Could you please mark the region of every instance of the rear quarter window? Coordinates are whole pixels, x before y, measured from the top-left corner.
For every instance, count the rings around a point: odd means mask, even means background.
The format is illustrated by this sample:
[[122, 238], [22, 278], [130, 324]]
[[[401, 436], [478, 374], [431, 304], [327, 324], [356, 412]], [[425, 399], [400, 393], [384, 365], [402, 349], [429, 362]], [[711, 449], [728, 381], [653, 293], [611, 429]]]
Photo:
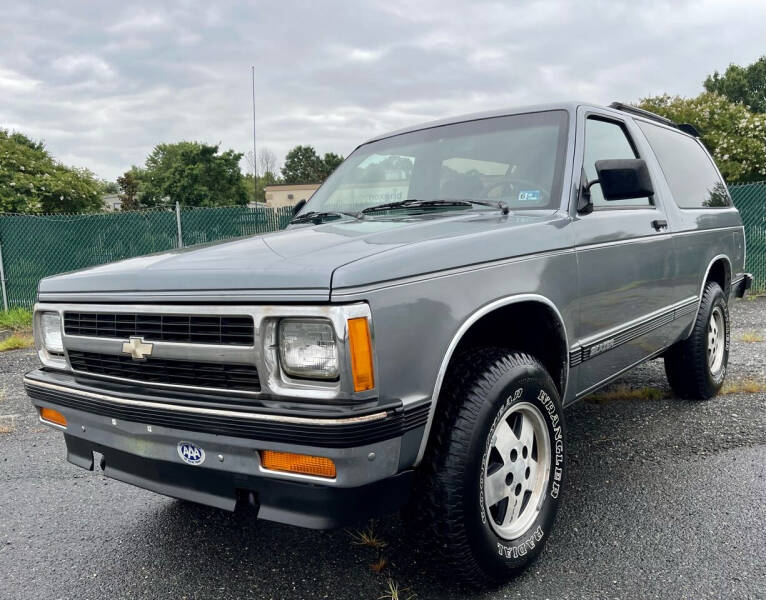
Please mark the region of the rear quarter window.
[[726, 187], [719, 175], [710, 157], [697, 140], [687, 135], [659, 126], [636, 120], [638, 125], [646, 137], [658, 159], [676, 204], [681, 208], [711, 208], [730, 207], [732, 203]]

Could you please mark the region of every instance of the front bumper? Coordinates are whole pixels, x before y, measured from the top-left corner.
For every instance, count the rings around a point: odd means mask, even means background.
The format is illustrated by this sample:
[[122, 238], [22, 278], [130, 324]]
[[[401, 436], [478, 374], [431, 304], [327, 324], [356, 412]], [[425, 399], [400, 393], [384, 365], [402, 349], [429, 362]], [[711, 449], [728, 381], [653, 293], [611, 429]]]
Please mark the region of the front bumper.
[[[55, 408], [67, 417], [65, 433], [68, 461], [92, 471], [95, 451], [103, 456], [105, 475], [165, 495], [232, 510], [243, 500], [258, 507], [257, 518], [314, 528], [331, 528], [397, 509], [408, 498], [412, 464], [420, 442], [427, 413], [427, 405], [407, 409], [375, 409], [344, 418], [301, 417], [262, 409], [258, 413], [241, 408], [225, 410], [179, 404], [174, 398], [162, 399], [113, 386], [109, 389], [64, 373], [36, 370], [25, 376], [25, 387], [35, 407]], [[259, 459], [263, 449], [327, 457], [334, 461], [338, 474], [332, 479], [264, 470]], [[205, 460], [199, 467], [184, 463], [178, 452], [178, 443], [191, 442], [205, 450]]]

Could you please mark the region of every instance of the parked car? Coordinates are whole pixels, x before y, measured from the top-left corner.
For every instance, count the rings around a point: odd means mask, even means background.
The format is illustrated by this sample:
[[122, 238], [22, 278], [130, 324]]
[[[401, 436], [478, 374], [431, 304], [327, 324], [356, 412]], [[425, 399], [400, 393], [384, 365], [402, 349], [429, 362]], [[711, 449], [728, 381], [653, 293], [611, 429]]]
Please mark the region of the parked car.
[[680, 397], [701, 400], [715, 396], [725, 379], [729, 348], [729, 298], [743, 295], [753, 279], [744, 270], [746, 237], [717, 167], [691, 128], [627, 106], [572, 103], [477, 114], [430, 123], [383, 135], [359, 146], [297, 213], [287, 230], [210, 246], [159, 253], [42, 280], [33, 322], [41, 366], [23, 379], [42, 422], [64, 431], [69, 462], [93, 470], [95, 453], [108, 476], [167, 495], [227, 509], [248, 505], [260, 518], [312, 528], [333, 527], [398, 508], [445, 553], [453, 574], [474, 585], [503, 581], [530, 563], [548, 539], [567, 478], [565, 408], [644, 361], [663, 356], [670, 386]]

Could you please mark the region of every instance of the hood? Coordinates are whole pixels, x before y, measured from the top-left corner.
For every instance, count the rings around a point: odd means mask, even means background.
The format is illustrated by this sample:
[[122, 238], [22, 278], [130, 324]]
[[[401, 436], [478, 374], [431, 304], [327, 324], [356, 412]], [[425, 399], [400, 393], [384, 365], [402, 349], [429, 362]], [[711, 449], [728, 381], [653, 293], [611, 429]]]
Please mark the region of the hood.
[[[449, 247], [447, 240], [461, 238], [463, 244], [475, 236], [499, 229], [524, 228], [535, 223], [550, 221], [551, 217], [513, 215], [503, 216], [491, 211], [471, 211], [455, 215], [427, 215], [393, 219], [373, 218], [357, 221], [339, 221], [313, 226], [294, 226], [289, 229], [260, 236], [148, 255], [42, 279], [39, 290], [41, 300], [70, 299], [74, 296], [87, 300], [100, 300], [113, 293], [136, 299], [147, 297], [212, 297], [212, 293], [227, 291], [226, 296], [233, 299], [296, 300], [328, 301], [335, 270], [344, 272], [343, 285], [354, 285], [385, 278], [380, 268], [391, 269], [390, 261], [380, 261], [370, 270], [365, 269], [366, 262], [373, 257], [397, 251], [396, 256], [410, 266], [399, 265], [394, 269], [396, 277], [419, 266], [412, 259], [417, 245]], [[449, 252], [443, 259], [455, 261]]]

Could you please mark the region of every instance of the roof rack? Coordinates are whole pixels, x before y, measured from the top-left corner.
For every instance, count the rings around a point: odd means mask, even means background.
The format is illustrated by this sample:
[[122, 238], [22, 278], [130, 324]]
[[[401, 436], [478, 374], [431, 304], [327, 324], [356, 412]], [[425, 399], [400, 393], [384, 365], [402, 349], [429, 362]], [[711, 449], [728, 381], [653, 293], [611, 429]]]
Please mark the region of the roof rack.
[[649, 111], [619, 102], [612, 102], [608, 107], [633, 114], [657, 121], [670, 126], [677, 127], [677, 124], [671, 120]]
[[618, 110], [653, 120], [678, 129], [683, 132], [694, 137], [699, 137], [700, 135], [697, 129], [691, 124], [687, 123], [677, 124], [671, 120], [649, 111], [630, 105], [619, 102], [612, 102], [608, 107]]
[[700, 137], [700, 133], [693, 124], [686, 123], [682, 123], [677, 125], [678, 129], [685, 133], [697, 138]]

